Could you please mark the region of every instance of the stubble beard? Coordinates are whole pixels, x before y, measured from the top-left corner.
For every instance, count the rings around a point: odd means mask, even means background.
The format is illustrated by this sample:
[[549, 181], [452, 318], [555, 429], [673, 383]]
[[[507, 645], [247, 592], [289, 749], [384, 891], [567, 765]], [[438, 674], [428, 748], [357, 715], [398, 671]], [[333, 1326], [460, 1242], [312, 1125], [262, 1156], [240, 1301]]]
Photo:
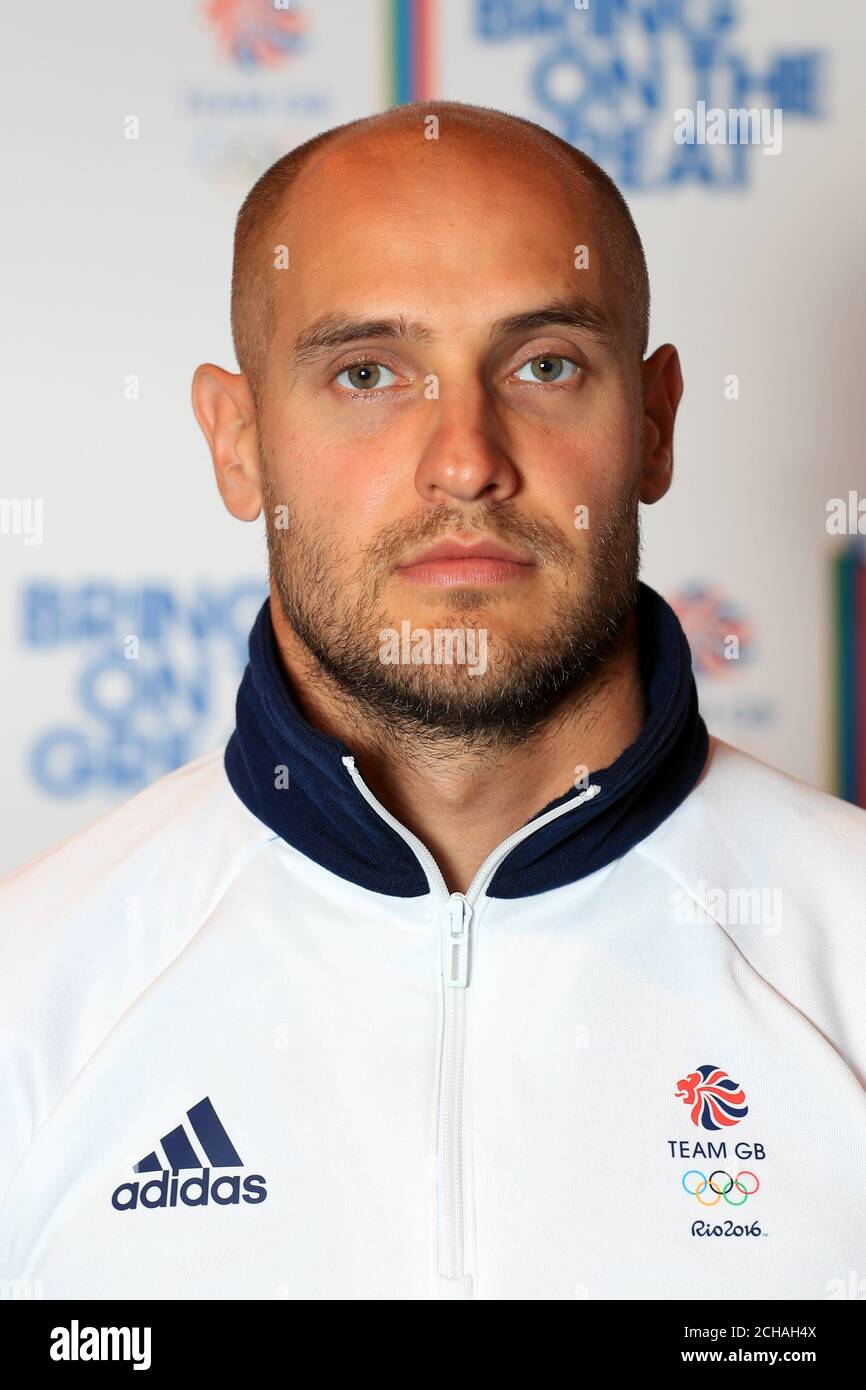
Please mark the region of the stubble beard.
[[[297, 517], [275, 498], [265, 473], [264, 498], [270, 576], [286, 620], [323, 673], [337, 697], [386, 740], [405, 739], [475, 751], [503, 749], [520, 744], [555, 719], [564, 706], [585, 698], [603, 679], [605, 658], [611, 653], [637, 600], [641, 545], [637, 480], [625, 488], [596, 531], [587, 530], [588, 543], [581, 558], [584, 575], [579, 594], [565, 580], [557, 586], [533, 636], [508, 636], [496, 631], [496, 607], [485, 590], [451, 590], [434, 627], [488, 630], [486, 671], [472, 676], [470, 665], [385, 664], [380, 657], [382, 631], [399, 629], [405, 616], [382, 608], [380, 592], [398, 560], [457, 529], [472, 529], [528, 548], [542, 566], [557, 566], [560, 574], [574, 580], [576, 553], [551, 522], [530, 520], [511, 513], [508, 504], [481, 504], [470, 512], [444, 505], [382, 532], [364, 551], [353, 569], [322, 534], [322, 527]], [[356, 585], [357, 598], [349, 606], [346, 595]], [[339, 576], [349, 572], [350, 588], [342, 587]], [[278, 506], [285, 525], [275, 524]]]

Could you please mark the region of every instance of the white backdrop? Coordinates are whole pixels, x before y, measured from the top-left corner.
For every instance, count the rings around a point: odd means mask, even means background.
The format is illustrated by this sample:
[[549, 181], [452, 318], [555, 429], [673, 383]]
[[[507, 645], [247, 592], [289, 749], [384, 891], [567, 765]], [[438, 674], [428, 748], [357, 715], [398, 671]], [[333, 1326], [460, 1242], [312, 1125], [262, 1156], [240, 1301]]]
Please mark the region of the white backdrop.
[[[462, 98], [530, 117], [597, 154], [626, 191], [646, 246], [653, 291], [652, 345], [677, 343], [686, 375], [671, 494], [643, 514], [646, 580], [675, 601], [703, 639], [740, 633], [738, 661], [701, 660], [700, 690], [710, 729], [814, 784], [833, 789], [833, 559], [846, 539], [827, 535], [827, 499], [866, 492], [861, 420], [866, 339], [862, 260], [866, 215], [862, 129], [866, 12], [841, 0], [592, 0], [588, 13], [563, 0], [319, 0], [278, 16], [266, 0], [202, 4], [162, 0], [134, 7], [96, 0], [77, 6], [3, 8], [4, 220], [3, 432], [0, 627], [3, 764], [0, 872], [18, 865], [165, 771], [227, 738], [249, 625], [266, 587], [263, 523], [243, 527], [224, 513], [188, 396], [192, 370], [203, 359], [235, 369], [228, 316], [233, 220], [250, 184], [278, 155], [322, 129], [418, 95]], [[775, 158], [758, 147], [677, 147], [673, 112], [703, 96], [720, 106], [782, 107], [783, 147]], [[139, 660], [127, 660], [126, 637], [141, 637]], [[725, 398], [729, 377], [738, 378], [739, 399]]]

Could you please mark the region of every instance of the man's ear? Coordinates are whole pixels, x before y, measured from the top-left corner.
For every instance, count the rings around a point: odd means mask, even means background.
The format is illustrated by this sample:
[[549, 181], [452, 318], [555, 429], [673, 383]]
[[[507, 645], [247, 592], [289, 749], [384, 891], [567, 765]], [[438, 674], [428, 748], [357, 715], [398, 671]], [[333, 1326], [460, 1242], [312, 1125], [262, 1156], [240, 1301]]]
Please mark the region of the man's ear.
[[682, 373], [677, 349], [669, 344], [664, 344], [654, 351], [641, 366], [643, 395], [643, 448], [640, 489], [640, 501], [650, 504], [656, 502], [668, 491], [672, 478], [674, 421], [683, 390]]
[[210, 448], [217, 484], [227, 510], [239, 520], [254, 521], [261, 512], [262, 498], [258, 437], [253, 397], [245, 377], [206, 363], [197, 368], [193, 378], [191, 395], [194, 413]]

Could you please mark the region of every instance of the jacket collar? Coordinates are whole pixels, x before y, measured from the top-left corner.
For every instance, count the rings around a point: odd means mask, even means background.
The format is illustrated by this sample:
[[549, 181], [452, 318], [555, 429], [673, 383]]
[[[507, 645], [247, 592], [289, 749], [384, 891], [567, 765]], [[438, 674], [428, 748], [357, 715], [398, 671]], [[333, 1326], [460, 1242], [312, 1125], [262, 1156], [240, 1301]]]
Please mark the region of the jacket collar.
[[[281, 666], [267, 599], [256, 618], [249, 640], [249, 660], [238, 691], [236, 728], [225, 750], [225, 769], [234, 791], [251, 812], [287, 843], [340, 877], [366, 889], [392, 896], [419, 896], [429, 892], [428, 881], [413, 850], [361, 795], [342, 760], [352, 753], [344, 742], [313, 727], [300, 710]], [[527, 836], [505, 856], [487, 887], [489, 897], [524, 898], [577, 880], [622, 856], [666, 819], [691, 791], [706, 764], [708, 733], [699, 711], [688, 643], [674, 611], [656, 591], [641, 582], [637, 606], [639, 657], [647, 716], [638, 738], [607, 768], [589, 774], [600, 793]], [[573, 788], [540, 810], [538, 817], [576, 797]]]

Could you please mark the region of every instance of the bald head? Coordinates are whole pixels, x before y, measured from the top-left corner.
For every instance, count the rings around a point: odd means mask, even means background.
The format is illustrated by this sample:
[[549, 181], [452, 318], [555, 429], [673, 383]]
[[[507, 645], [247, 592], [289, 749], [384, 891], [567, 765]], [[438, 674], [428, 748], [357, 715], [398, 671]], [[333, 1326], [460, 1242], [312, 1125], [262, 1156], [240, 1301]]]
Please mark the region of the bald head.
[[[596, 247], [604, 263], [605, 277], [622, 306], [627, 331], [624, 348], [638, 363], [646, 352], [649, 328], [649, 285], [643, 247], [625, 200], [607, 174], [585, 154], [534, 123], [491, 109], [450, 101], [425, 101], [405, 105], [333, 128], [309, 140], [275, 162], [257, 181], [240, 208], [235, 231], [231, 309], [232, 331], [237, 359], [257, 402], [261, 399], [266, 375], [266, 364], [277, 316], [280, 236], [295, 192], [301, 197], [324, 162], [361, 172], [399, 141], [424, 141], [428, 150], [443, 141], [449, 153], [483, 154], [486, 167], [500, 162], [504, 177], [523, 165], [529, 171], [547, 173], [576, 198], [589, 202]], [[438, 141], [423, 140], [432, 116], [439, 122]]]

